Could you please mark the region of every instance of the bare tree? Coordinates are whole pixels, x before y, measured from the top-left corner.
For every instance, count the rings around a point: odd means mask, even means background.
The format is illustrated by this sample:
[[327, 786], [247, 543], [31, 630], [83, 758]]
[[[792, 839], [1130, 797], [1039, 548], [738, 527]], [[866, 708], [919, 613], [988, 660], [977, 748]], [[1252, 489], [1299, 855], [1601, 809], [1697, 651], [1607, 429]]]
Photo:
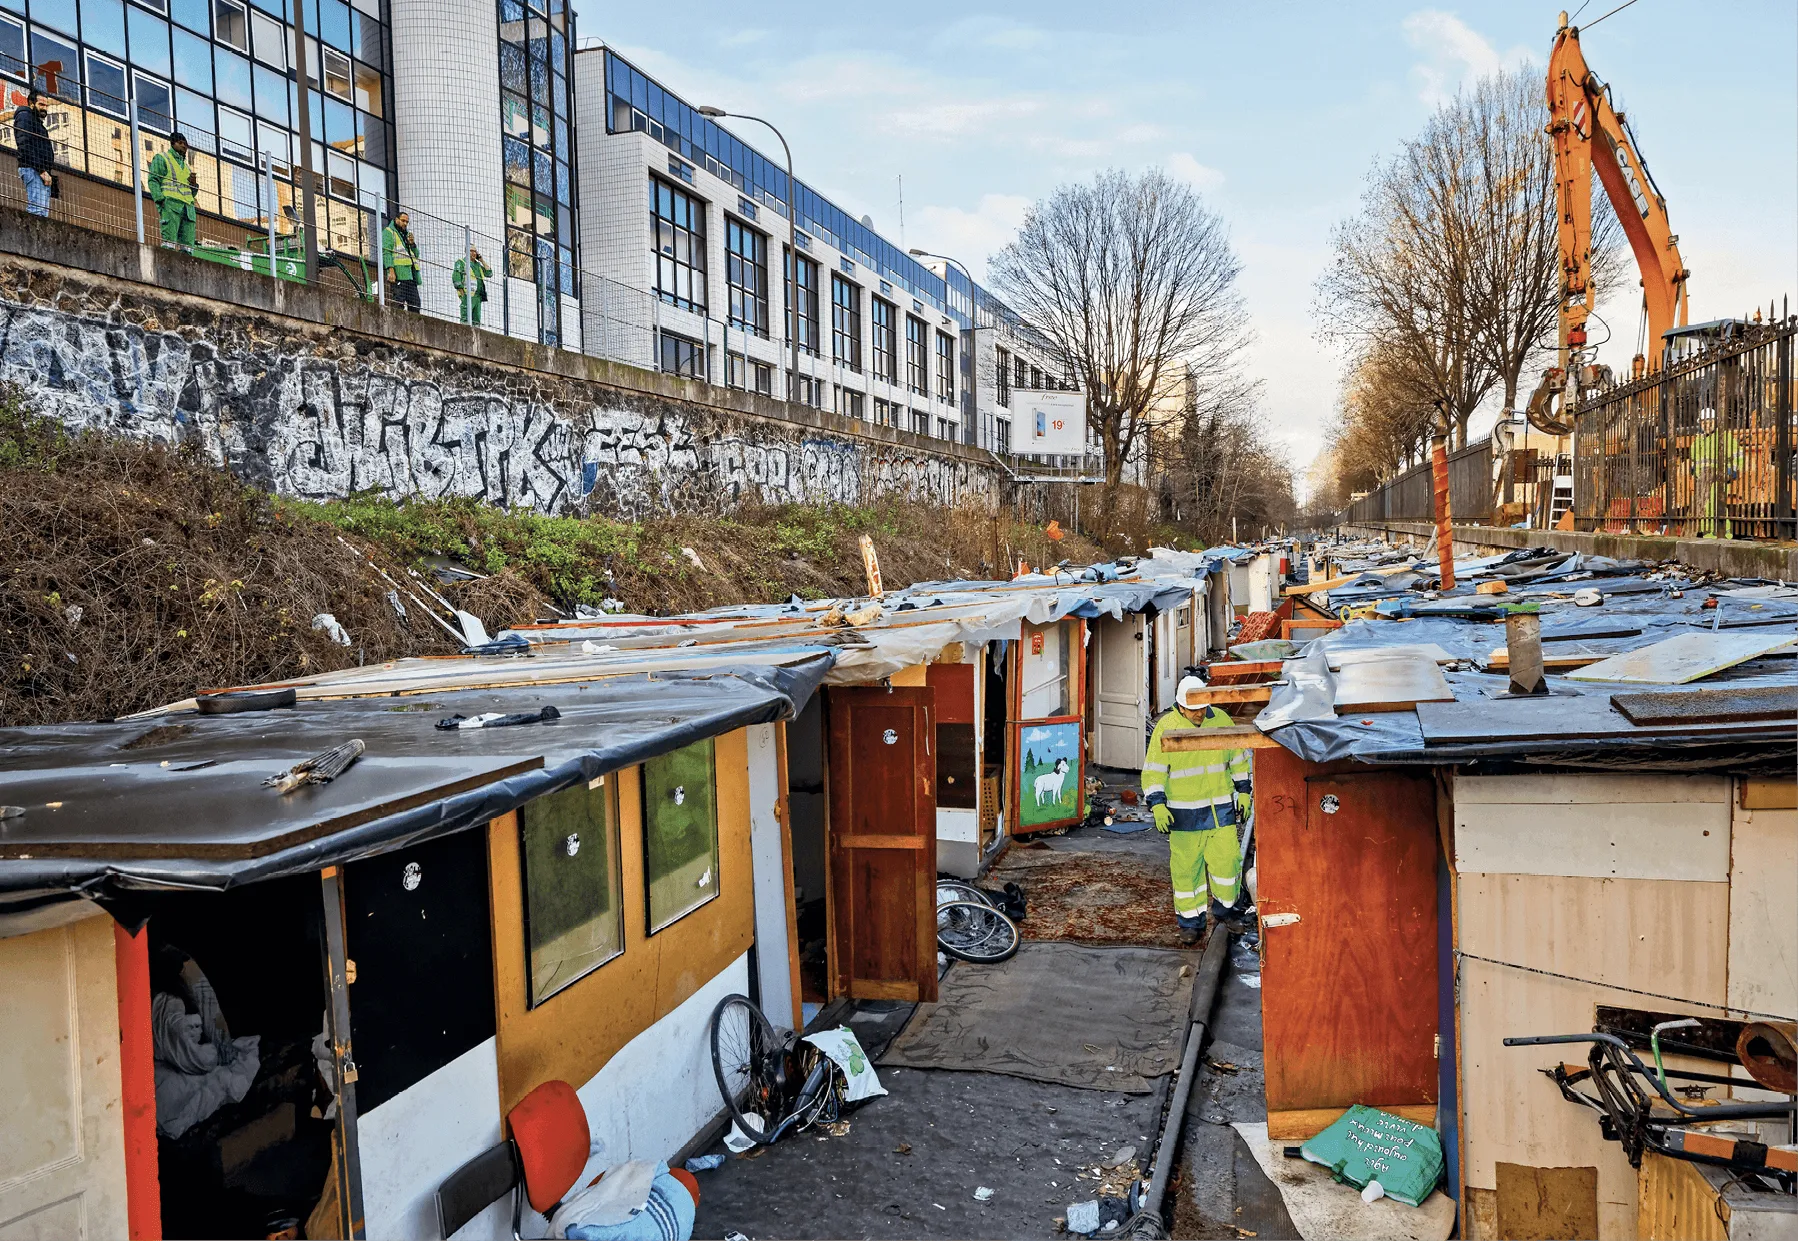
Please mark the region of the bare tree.
[[1222, 222], [1191, 187], [1153, 169], [1137, 177], [1113, 169], [1087, 183], [1063, 185], [1029, 211], [1017, 237], [988, 263], [997, 294], [1050, 340], [1065, 369], [1086, 392], [1089, 422], [1104, 449], [1106, 483], [1101, 515], [1109, 514], [1126, 462], [1138, 448], [1152, 412], [1191, 382], [1206, 388], [1237, 376], [1248, 337], [1246, 312], [1236, 284], [1240, 269]]
[[1260, 405], [1261, 385], [1240, 373], [1209, 383], [1189, 382], [1178, 414], [1156, 419], [1153, 432], [1157, 473], [1155, 481], [1163, 517], [1211, 542], [1231, 537], [1233, 518], [1242, 530], [1253, 531], [1287, 524], [1296, 508], [1291, 467], [1283, 451], [1269, 442], [1265, 417]]

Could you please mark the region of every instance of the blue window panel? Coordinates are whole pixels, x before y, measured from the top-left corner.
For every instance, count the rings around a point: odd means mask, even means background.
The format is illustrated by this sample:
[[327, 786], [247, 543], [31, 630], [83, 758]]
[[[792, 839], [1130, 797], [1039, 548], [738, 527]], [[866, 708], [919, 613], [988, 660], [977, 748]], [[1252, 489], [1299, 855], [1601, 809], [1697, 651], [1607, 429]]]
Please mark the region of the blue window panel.
[[134, 71], [134, 85], [139, 125], [159, 133], [168, 134], [173, 130], [174, 107], [171, 89], [167, 84]]
[[521, 94], [526, 94], [528, 85], [527, 79], [526, 56], [522, 46], [503, 40], [499, 45], [500, 81], [503, 88]]
[[554, 121], [554, 136], [555, 150], [558, 156], [565, 159], [571, 155], [572, 149], [570, 142], [567, 117], [558, 112]]
[[288, 124], [289, 112], [289, 82], [285, 75], [257, 64], [253, 69], [255, 88], [255, 110], [258, 115], [283, 125]]
[[214, 137], [216, 125], [212, 102], [209, 98], [178, 87], [175, 92], [175, 102], [177, 123], [189, 139], [194, 149], [216, 154], [216, 143]]
[[[310, 119], [311, 135], [315, 142], [323, 143], [325, 139], [324, 98], [320, 91], [313, 89], [310, 93]], [[298, 125], [297, 84], [289, 83], [289, 95], [294, 125]], [[321, 168], [324, 162], [322, 158], [317, 161], [317, 166]]]
[[26, 59], [24, 22], [0, 21], [0, 70], [22, 77], [25, 73]]
[[120, 57], [126, 56], [126, 33], [123, 0], [81, 0], [82, 41], [89, 47]]
[[[31, 6], [31, 16], [34, 22], [45, 24], [73, 37], [78, 33], [75, 0], [36, 0]], [[78, 62], [71, 56], [63, 61], [74, 77], [73, 68]], [[34, 52], [31, 58], [34, 64], [41, 64], [45, 59]]]
[[215, 45], [214, 54], [216, 89], [217, 97], [221, 102], [247, 110], [252, 109], [251, 65], [248, 59]]
[[173, 33], [173, 76], [178, 84], [209, 95], [213, 89], [212, 46], [207, 40], [177, 28]]
[[528, 184], [530, 175], [530, 151], [528, 145], [515, 138], [508, 136], [503, 139], [503, 156], [507, 181], [519, 185]]
[[[26, 10], [24, 0], [0, 0], [0, 8], [6, 9], [23, 16]], [[16, 53], [5, 53], [13, 56], [16, 61], [24, 62], [24, 54], [22, 49]], [[9, 72], [12, 71], [9, 63]], [[20, 37], [22, 42], [22, 31]]]
[[60, 62], [64, 71], [57, 80], [55, 94], [61, 98], [75, 102], [80, 100], [81, 76], [79, 70], [79, 56], [74, 45], [49, 35], [41, 30], [33, 29], [31, 33], [31, 49], [30, 58], [33, 65], [41, 66], [50, 61]]
[[171, 0], [171, 14], [176, 22], [203, 36], [211, 35], [211, 6], [208, 0]]
[[284, 21], [288, 21], [290, 17], [289, 9], [283, 0], [250, 0], [251, 4], [267, 13]]
[[128, 14], [131, 60], [134, 67], [170, 77], [170, 35], [168, 22], [132, 5]]
[[352, 37], [350, 7], [344, 0], [319, 0], [320, 24], [318, 28], [325, 43], [348, 53], [356, 47]]
[[571, 178], [568, 165], [558, 161], [556, 165], [556, 195], [557, 201], [567, 207], [572, 205], [572, 189]]
[[553, 198], [555, 182], [553, 161], [547, 153], [533, 150], [532, 155], [534, 172], [533, 177], [535, 187], [538, 193]]
[[325, 129], [323, 140], [326, 144], [340, 150], [351, 150], [356, 139], [355, 110], [349, 105], [333, 99], [326, 99], [323, 103]]
[[125, 103], [126, 93], [125, 74], [123, 68], [90, 52], [86, 58], [86, 81], [88, 88], [88, 107], [124, 119], [128, 116]]

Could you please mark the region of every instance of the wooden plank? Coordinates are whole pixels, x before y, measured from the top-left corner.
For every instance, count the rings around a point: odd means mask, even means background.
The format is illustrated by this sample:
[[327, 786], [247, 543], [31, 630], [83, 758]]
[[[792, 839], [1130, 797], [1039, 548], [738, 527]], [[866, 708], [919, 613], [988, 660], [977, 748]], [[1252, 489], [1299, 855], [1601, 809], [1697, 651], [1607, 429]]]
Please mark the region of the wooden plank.
[[1269, 1113], [1338, 1109], [1361, 1103], [1385, 1108], [1432, 1105], [1437, 1101], [1437, 873], [1438, 845], [1434, 781], [1430, 776], [1399, 772], [1329, 774], [1282, 749], [1255, 754], [1258, 848], [1258, 903], [1263, 921], [1263, 1040]]
[[1497, 1164], [1497, 1215], [1498, 1235], [1507, 1238], [1577, 1239], [1599, 1237], [1598, 1200], [1598, 1171], [1596, 1167], [1540, 1167], [1502, 1162]]
[[[1597, 1004], [1637, 1007], [1650, 1002], [1604, 983], [1717, 1004], [1725, 1002], [1730, 884], [1555, 876], [1488, 875], [1462, 870], [1458, 878], [1459, 984], [1467, 1183], [1494, 1187], [1499, 1160], [1541, 1167], [1597, 1166], [1600, 1205], [1614, 1204], [1629, 1226], [1612, 1235], [1632, 1236], [1637, 1178], [1617, 1143], [1605, 1141], [1589, 1111], [1568, 1105], [1537, 1071], [1570, 1058], [1564, 1047], [1505, 1048], [1504, 1037], [1590, 1030]], [[1710, 1010], [1667, 1004], [1696, 1016], [1713, 1015]], [[1668, 1067], [1704, 1066], [1675, 1057]], [[1593, 982], [1570, 981], [1530, 970], [1539, 970]]]
[[1349, 573], [1314, 582], [1288, 586], [1284, 588], [1283, 594], [1288, 597], [1308, 595], [1315, 592], [1328, 591], [1347, 585], [1361, 577], [1362, 573]]
[[1798, 686], [1719, 688], [1683, 691], [1620, 693], [1611, 695], [1612, 706], [1638, 726], [1783, 720], [1798, 722]]
[[1163, 749], [1170, 752], [1186, 752], [1237, 749], [1257, 749], [1280, 748], [1276, 740], [1253, 725], [1249, 724], [1215, 728], [1184, 730], [1163, 736]]
[[1611, 775], [1568, 773], [1517, 773], [1500, 776], [1456, 776], [1455, 799], [1457, 809], [1464, 803], [1476, 802], [1500, 805], [1524, 803], [1538, 804], [1649, 803], [1728, 803], [1730, 795], [1729, 778], [1720, 776], [1633, 772], [1627, 775]]
[[1209, 671], [1214, 683], [1221, 679], [1235, 681], [1253, 677], [1278, 675], [1283, 669], [1283, 660], [1255, 661], [1220, 660], [1209, 664]]
[[1571, 674], [1571, 680], [1652, 684], [1683, 684], [1788, 646], [1793, 640], [1790, 634], [1704, 632], [1683, 634], [1609, 658]]
[[1253, 685], [1229, 686], [1208, 686], [1189, 696], [1204, 704], [1252, 703], [1269, 701], [1274, 683]]
[[1345, 664], [1338, 675], [1334, 707], [1341, 714], [1412, 710], [1421, 702], [1453, 702], [1455, 696], [1437, 664], [1430, 659], [1413, 655], [1395, 658], [1367, 660]]
[[906, 835], [858, 834], [839, 838], [837, 847], [845, 849], [903, 849], [916, 850], [925, 848], [924, 842], [918, 837]]
[[[1307, 1109], [1272, 1112], [1268, 1114], [1268, 1136], [1272, 1141], [1301, 1142], [1314, 1137], [1347, 1112], [1347, 1107], [1334, 1108]], [[1433, 1127], [1437, 1123], [1437, 1104], [1405, 1104], [1386, 1106], [1371, 1103], [1367, 1105], [1419, 1124]]]
[[[1585, 667], [1610, 657], [1608, 654], [1579, 651], [1557, 652], [1544, 649], [1542, 660], [1544, 669], [1565, 671]], [[1488, 656], [1487, 670], [1493, 672], [1509, 672], [1508, 647], [1501, 646], [1494, 649]]]
[[1798, 782], [1774, 780], [1749, 779], [1741, 782], [1741, 793], [1740, 804], [1743, 809], [1798, 809]]

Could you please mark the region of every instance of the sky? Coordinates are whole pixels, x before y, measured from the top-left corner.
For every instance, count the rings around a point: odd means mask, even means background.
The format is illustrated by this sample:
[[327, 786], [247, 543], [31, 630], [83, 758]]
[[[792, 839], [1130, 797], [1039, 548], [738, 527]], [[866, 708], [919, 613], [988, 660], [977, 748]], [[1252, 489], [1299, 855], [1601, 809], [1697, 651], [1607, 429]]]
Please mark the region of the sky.
[[[579, 13], [579, 35], [607, 42], [690, 102], [765, 115], [787, 134], [799, 177], [894, 240], [958, 258], [983, 279], [987, 258], [1011, 238], [1029, 206], [1062, 185], [1114, 167], [1138, 171], [1154, 166], [1191, 182], [1228, 224], [1256, 337], [1252, 361], [1271, 431], [1299, 471], [1317, 454], [1333, 415], [1342, 358], [1316, 336], [1314, 284], [1328, 260], [1331, 227], [1354, 212], [1369, 169], [1422, 127], [1432, 110], [1465, 83], [1502, 67], [1545, 67], [1559, 12], [1552, 4], [1280, 3], [1037, 4], [747, 5], [687, 0], [674, 11], [651, 5], [587, 4]], [[1786, 295], [1798, 303], [1798, 6], [1787, 0], [1705, 3], [1641, 0], [1593, 25], [1617, 0], [1590, 0], [1581, 42], [1591, 68], [1611, 85], [1663, 195], [1688, 268], [1693, 321], [1737, 315]], [[1634, 352], [1641, 312], [1635, 289], [1598, 309], [1617, 337], [1599, 356], [1620, 369]], [[739, 137], [778, 151], [764, 129], [737, 122]]]

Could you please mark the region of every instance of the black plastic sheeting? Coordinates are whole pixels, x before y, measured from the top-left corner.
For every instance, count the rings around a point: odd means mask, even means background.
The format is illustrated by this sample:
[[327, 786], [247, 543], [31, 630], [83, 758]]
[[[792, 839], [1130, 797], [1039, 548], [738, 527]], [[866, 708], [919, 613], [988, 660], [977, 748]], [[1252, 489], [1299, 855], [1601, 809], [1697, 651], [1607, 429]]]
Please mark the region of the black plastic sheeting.
[[[0, 918], [68, 893], [96, 900], [127, 922], [133, 889], [212, 890], [318, 870], [477, 827], [538, 797], [751, 724], [792, 719], [803, 709], [832, 664], [824, 653], [782, 667], [742, 667], [703, 674], [659, 673], [581, 685], [435, 693], [408, 699], [379, 698], [307, 702], [288, 710], [222, 717], [174, 716], [102, 725], [71, 725], [0, 731], [0, 804], [26, 805], [27, 814], [0, 823], [0, 839], [18, 840], [30, 830], [63, 856], [0, 860]], [[541, 759], [541, 766], [466, 791], [363, 818], [319, 811], [353, 824], [253, 857], [255, 836], [278, 840], [306, 827], [306, 802], [285, 801], [260, 785], [257, 772], [318, 750], [320, 739], [367, 738], [370, 756], [395, 759], [375, 797], [390, 806], [440, 786], [406, 787], [404, 760], [450, 752], [485, 761]], [[120, 857], [134, 850], [81, 845], [81, 823], [116, 830], [103, 816], [119, 812], [118, 797], [85, 786], [74, 774], [115, 768], [143, 763], [165, 775], [154, 796], [126, 799], [134, 845], [166, 838], [191, 839], [200, 828], [179, 819], [185, 787], [199, 803], [205, 781], [217, 781], [221, 766], [246, 768], [233, 810], [219, 810], [221, 844], [202, 857]], [[482, 712], [536, 710], [554, 704], [561, 718], [547, 724], [443, 733], [434, 727], [439, 717]], [[16, 796], [69, 772], [58, 821], [40, 832], [34, 823], [45, 807]], [[154, 728], [173, 726], [190, 730], [165, 745], [122, 749]], [[332, 783], [354, 792], [361, 762]], [[205, 760], [214, 765], [183, 772], [177, 768]]]

